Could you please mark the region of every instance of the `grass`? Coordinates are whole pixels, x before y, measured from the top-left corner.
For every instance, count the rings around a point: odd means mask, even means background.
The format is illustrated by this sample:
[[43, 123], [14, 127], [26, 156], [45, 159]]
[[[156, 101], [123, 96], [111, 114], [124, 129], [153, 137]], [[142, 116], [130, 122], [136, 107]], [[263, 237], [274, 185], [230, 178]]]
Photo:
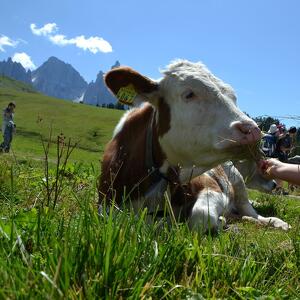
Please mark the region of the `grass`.
[[17, 91], [18, 92], [37, 93], [35, 89], [30, 85], [13, 79], [9, 77], [2, 75], [0, 75], [0, 89], [8, 89], [13, 90], [13, 92]]
[[[115, 120], [120, 112], [95, 108], [52, 99], [36, 93], [26, 93], [10, 90], [17, 102], [16, 122], [26, 132], [35, 132], [28, 135], [19, 133], [13, 143], [15, 155], [1, 155], [0, 165], [0, 299], [208, 299], [298, 299], [300, 292], [300, 237], [299, 232], [300, 200], [278, 196], [272, 196], [250, 191], [250, 198], [254, 200], [257, 210], [265, 215], [277, 216], [292, 224], [292, 229], [288, 232], [243, 222], [232, 224], [231, 229], [213, 236], [209, 234], [202, 236], [188, 230], [184, 223], [170, 228], [164, 223], [146, 224], [146, 211], [139, 216], [112, 210], [108, 214], [98, 215], [96, 186], [99, 170], [98, 161], [101, 153], [75, 148], [67, 165], [63, 164], [67, 148], [62, 149], [61, 162], [57, 169], [56, 145], [51, 143], [49, 160], [45, 161], [39, 134], [48, 137], [48, 125], [52, 122], [54, 132], [61, 132], [58, 128], [68, 120], [63, 128], [66, 136], [70, 133], [96, 148], [97, 143], [103, 143], [109, 139]], [[103, 134], [96, 143], [86, 137], [88, 130], [97, 119]], [[44, 112], [42, 126], [34, 121], [36, 114]], [[0, 101], [7, 102], [11, 100], [4, 97], [1, 89]], [[45, 166], [50, 168], [45, 173]]]
[[[89, 167], [82, 165], [70, 165], [65, 171], [62, 177], [62, 189], [56, 206], [46, 205], [48, 199], [43, 179], [44, 175], [42, 167], [6, 161], [2, 161], [0, 168], [1, 191], [0, 196], [1, 209], [0, 230], [0, 298], [55, 299], [59, 298], [116, 299], [138, 299], [142, 298], [165, 299], [202, 299], [206, 298], [249, 299], [264, 297], [268, 299], [296, 299], [300, 292], [299, 278], [300, 262], [300, 247], [299, 226], [300, 204], [298, 200], [266, 195], [255, 192], [250, 193], [254, 200], [259, 201], [256, 208], [261, 212], [278, 216], [289, 222], [294, 228], [288, 232], [241, 222], [232, 225], [231, 230], [221, 232], [215, 236], [208, 235], [200, 236], [188, 230], [184, 223], [171, 228], [163, 224], [146, 225], [144, 213], [138, 217], [126, 212], [110, 211], [109, 215], [98, 215], [96, 203], [96, 172]], [[55, 169], [50, 169], [50, 181], [55, 179]]]

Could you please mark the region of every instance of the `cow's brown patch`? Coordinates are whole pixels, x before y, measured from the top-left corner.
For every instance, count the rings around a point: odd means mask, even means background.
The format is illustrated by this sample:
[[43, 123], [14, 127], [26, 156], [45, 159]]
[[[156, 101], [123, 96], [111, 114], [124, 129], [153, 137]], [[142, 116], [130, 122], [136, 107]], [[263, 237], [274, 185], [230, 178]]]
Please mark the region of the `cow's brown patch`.
[[191, 186], [191, 191], [195, 198], [196, 197], [197, 197], [199, 193], [203, 191], [205, 189], [216, 192], [222, 192], [222, 190], [220, 186], [216, 180], [210, 176], [209, 176], [205, 174], [198, 176], [193, 179], [190, 184]]

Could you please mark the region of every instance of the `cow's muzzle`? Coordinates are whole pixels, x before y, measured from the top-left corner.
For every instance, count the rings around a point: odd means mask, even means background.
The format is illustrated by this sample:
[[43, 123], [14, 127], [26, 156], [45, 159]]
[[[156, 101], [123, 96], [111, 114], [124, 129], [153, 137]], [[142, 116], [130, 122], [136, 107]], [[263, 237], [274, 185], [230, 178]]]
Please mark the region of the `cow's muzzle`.
[[232, 131], [233, 138], [232, 139], [236, 144], [245, 145], [249, 145], [257, 143], [261, 138], [261, 132], [257, 125], [253, 122], [245, 121], [247, 122], [240, 121], [236, 121], [231, 123], [230, 127]]

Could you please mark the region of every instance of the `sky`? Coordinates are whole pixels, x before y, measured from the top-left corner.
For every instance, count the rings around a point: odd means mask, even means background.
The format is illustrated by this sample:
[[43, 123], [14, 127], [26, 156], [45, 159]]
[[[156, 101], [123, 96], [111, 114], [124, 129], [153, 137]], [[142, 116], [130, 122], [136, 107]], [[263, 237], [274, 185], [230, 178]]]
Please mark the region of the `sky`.
[[[278, 117], [288, 126], [300, 126], [300, 0], [184, 0], [154, 0], [150, 1], [136, 0], [82, 0], [0, 0], [0, 61], [10, 57], [32, 70], [39, 66], [51, 56], [55, 56], [73, 66], [89, 82], [96, 79], [97, 73], [101, 70], [106, 72], [118, 59], [122, 65], [127, 65], [152, 78], [161, 78], [159, 70], [175, 59], [182, 58], [194, 61], [202, 61], [217, 76], [234, 87], [238, 97], [238, 107], [252, 116], [268, 115]], [[284, 119], [284, 117], [297, 116], [298, 120]]]

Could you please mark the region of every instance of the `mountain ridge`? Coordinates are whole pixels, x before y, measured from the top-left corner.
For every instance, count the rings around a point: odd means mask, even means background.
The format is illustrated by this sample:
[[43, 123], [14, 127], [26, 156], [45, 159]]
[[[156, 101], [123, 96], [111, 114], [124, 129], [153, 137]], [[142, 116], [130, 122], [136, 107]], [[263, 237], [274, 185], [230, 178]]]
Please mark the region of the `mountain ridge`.
[[[97, 73], [96, 80], [89, 83], [88, 84], [77, 70], [70, 64], [65, 62], [54, 56], [51, 56], [34, 71], [26, 71], [24, 67], [19, 63], [13, 62], [11, 58], [0, 62], [0, 75], [4, 75], [14, 79], [22, 81], [33, 86], [38, 91], [46, 95], [62, 99], [85, 103], [86, 104], [100, 106], [111, 104], [116, 104], [117, 100], [116, 99], [106, 86], [103, 79], [105, 73], [101, 70]], [[120, 66], [120, 62], [116, 61], [112, 68]]]

